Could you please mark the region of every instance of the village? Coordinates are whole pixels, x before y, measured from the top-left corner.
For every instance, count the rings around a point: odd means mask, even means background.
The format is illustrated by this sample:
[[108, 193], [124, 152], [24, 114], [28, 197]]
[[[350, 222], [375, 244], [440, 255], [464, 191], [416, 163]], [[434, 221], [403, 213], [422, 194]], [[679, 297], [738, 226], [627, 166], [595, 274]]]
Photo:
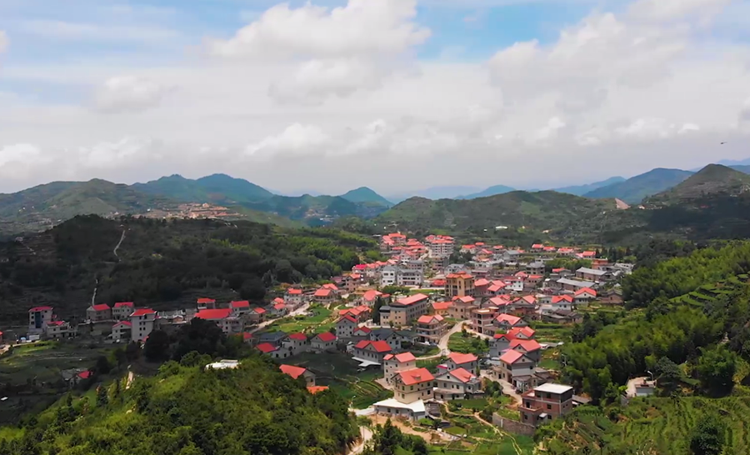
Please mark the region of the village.
[[[103, 338], [108, 343], [145, 342], [154, 329], [172, 333], [195, 318], [215, 322], [226, 335], [239, 336], [256, 351], [277, 361], [282, 372], [296, 379], [302, 377], [313, 394], [330, 388], [350, 399], [358, 413], [393, 418], [414, 426], [429, 420], [450, 428], [452, 420], [446, 410], [458, 411], [467, 404], [480, 409], [499, 403], [484, 421], [515, 434], [530, 436], [538, 425], [570, 412], [574, 407], [589, 401], [573, 394], [573, 387], [557, 382], [561, 361], [558, 348], [567, 339], [572, 325], [582, 322], [586, 313], [594, 308], [619, 309], [622, 301], [618, 280], [632, 271], [632, 264], [610, 262], [591, 251], [535, 243], [527, 249], [482, 244], [457, 245], [451, 236], [431, 235], [420, 241], [395, 232], [380, 238], [381, 252], [388, 260], [356, 265], [351, 271], [318, 286], [284, 285], [270, 302], [261, 305], [247, 301], [218, 302], [209, 298], [198, 298], [194, 307], [162, 311], [136, 306], [133, 301], [91, 305], [86, 312], [86, 322], [75, 326], [56, 317], [53, 307], [30, 308], [28, 332], [22, 341], [74, 338], [83, 331]], [[235, 368], [239, 362], [226, 359], [209, 366], [215, 368]], [[550, 263], [586, 264], [575, 269], [551, 267]], [[440, 433], [450, 441], [457, 436], [447, 430]], [[463, 263], [450, 263], [458, 255], [468, 259]], [[506, 399], [496, 399], [497, 391]]]

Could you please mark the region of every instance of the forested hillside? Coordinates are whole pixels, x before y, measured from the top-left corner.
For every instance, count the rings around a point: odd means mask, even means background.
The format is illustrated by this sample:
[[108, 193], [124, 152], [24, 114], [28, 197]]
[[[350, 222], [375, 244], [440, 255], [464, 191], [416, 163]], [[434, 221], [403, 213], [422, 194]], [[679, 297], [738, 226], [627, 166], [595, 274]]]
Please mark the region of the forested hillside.
[[66, 400], [31, 419], [18, 431], [5, 432], [4, 436], [13, 435], [7, 439], [0, 437], [0, 453], [7, 455], [74, 454], [99, 455], [160, 455], [243, 454], [328, 455], [343, 454], [359, 433], [353, 418], [349, 415], [346, 402], [333, 392], [324, 392], [312, 395], [305, 389], [304, 379], [294, 380], [280, 372], [277, 364], [257, 356], [244, 359], [239, 369], [214, 371], [202, 369], [210, 357], [189, 355], [184, 357], [181, 364], [170, 362], [161, 367], [157, 376], [150, 378], [138, 377], [129, 389], [124, 378], [104, 385], [94, 394]]
[[[378, 259], [377, 245], [372, 239], [331, 229], [313, 229], [287, 230], [264, 224], [241, 222], [230, 224], [207, 220], [180, 220], [168, 221], [127, 218], [117, 221], [88, 216], [73, 219], [47, 232], [26, 238], [23, 242], [0, 243], [0, 315], [13, 320], [24, 320], [29, 307], [41, 304], [53, 305], [61, 317], [82, 316], [97, 286], [96, 302], [133, 301], [142, 306], [151, 305], [158, 309], [194, 303], [198, 295], [221, 299], [241, 298], [260, 301], [269, 287], [282, 282], [289, 283], [325, 279], [349, 269], [366, 255]], [[115, 254], [115, 246], [122, 241]]]

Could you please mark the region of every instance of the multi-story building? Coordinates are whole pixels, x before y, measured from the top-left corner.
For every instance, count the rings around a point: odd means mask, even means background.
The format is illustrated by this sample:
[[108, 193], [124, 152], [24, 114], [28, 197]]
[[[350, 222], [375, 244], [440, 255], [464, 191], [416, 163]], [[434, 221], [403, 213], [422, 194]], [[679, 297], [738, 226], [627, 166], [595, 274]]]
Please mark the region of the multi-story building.
[[125, 321], [119, 321], [113, 325], [112, 330], [112, 340], [119, 342], [130, 338], [132, 333], [132, 326], [131, 322]]
[[303, 301], [303, 290], [296, 288], [289, 288], [286, 292], [284, 300], [289, 303], [295, 306], [301, 305]]
[[199, 311], [195, 314], [195, 318], [199, 318], [205, 320], [215, 322], [221, 329], [224, 333], [228, 335], [240, 333], [243, 331], [243, 323], [237, 312], [235, 313], [236, 308], [225, 308], [223, 309], [207, 309]]
[[432, 399], [434, 376], [425, 368], [417, 368], [419, 369], [407, 370], [398, 372], [394, 377], [393, 381], [394, 387], [394, 398], [399, 402], [406, 404], [412, 403], [419, 400]]
[[514, 378], [532, 375], [536, 366], [536, 362], [531, 359], [518, 350], [508, 349], [499, 358], [499, 366], [496, 371], [500, 379], [513, 383]]
[[546, 383], [531, 390], [522, 395], [521, 405], [519, 409], [521, 414], [521, 422], [536, 426], [545, 422], [565, 415], [569, 413], [573, 410], [573, 388], [569, 386], [551, 383]]
[[130, 315], [131, 329], [131, 339], [134, 341], [144, 341], [154, 329], [157, 313], [153, 310], [149, 308], [144, 308], [142, 309], [137, 309]]
[[431, 235], [425, 238], [425, 246], [427, 247], [429, 258], [444, 258], [452, 255], [455, 247], [455, 241], [453, 237], [438, 235]]
[[75, 335], [75, 331], [71, 327], [70, 323], [63, 321], [50, 321], [46, 323], [45, 330], [45, 337], [52, 339], [60, 339], [73, 337]]
[[106, 304], [99, 304], [95, 305], [91, 305], [86, 311], [87, 315], [87, 319], [92, 322], [96, 322], [109, 321], [113, 319], [112, 314], [112, 309]]
[[48, 306], [42, 306], [38, 307], [35, 307], [29, 310], [29, 322], [28, 335], [40, 335], [45, 333], [46, 325], [53, 320], [53, 308]]
[[474, 331], [481, 334], [489, 335], [493, 335], [497, 330], [493, 323], [497, 311], [489, 308], [472, 309], [470, 316], [471, 316], [471, 324]]
[[460, 368], [466, 369], [468, 371], [476, 371], [479, 366], [479, 361], [477, 356], [473, 354], [467, 354], [455, 352], [452, 352], [449, 357], [445, 364], [449, 371], [454, 370]]
[[424, 279], [424, 275], [421, 268], [410, 269], [402, 267], [392, 266], [385, 266], [381, 271], [381, 278], [380, 283], [382, 287], [394, 285], [401, 286], [414, 286], [418, 287], [423, 285]]
[[363, 340], [353, 346], [351, 351], [353, 355], [354, 360], [364, 363], [377, 364], [383, 364], [385, 356], [391, 353], [392, 350], [390, 345], [384, 341], [377, 341]]
[[112, 311], [112, 315], [114, 320], [121, 321], [128, 320], [130, 316], [134, 310], [134, 302], [118, 302], [113, 305]]
[[354, 330], [358, 329], [358, 322], [356, 318], [351, 315], [346, 314], [341, 317], [336, 323], [336, 333], [339, 338], [352, 338]]
[[431, 315], [422, 315], [417, 321], [416, 329], [419, 341], [425, 343], [432, 343], [437, 344], [440, 340], [447, 330], [447, 325], [443, 316], [435, 314]]
[[315, 386], [316, 378], [314, 373], [309, 370], [305, 368], [292, 365], [286, 365], [282, 364], [279, 368], [285, 374], [296, 380], [301, 377], [303, 377], [308, 387]]
[[477, 376], [465, 369], [460, 368], [440, 374], [436, 378], [434, 392], [434, 399], [447, 401], [452, 400], [470, 399], [482, 394], [481, 386], [481, 382]]
[[386, 307], [381, 307], [381, 321], [385, 324], [400, 326], [405, 326], [427, 313], [430, 307], [429, 296], [421, 293], [397, 300]]
[[474, 278], [472, 275], [466, 272], [449, 274], [446, 278], [446, 296], [450, 298], [454, 297], [475, 296]]
[[402, 371], [417, 369], [415, 356], [409, 352], [398, 354], [388, 354], [383, 358], [384, 376], [387, 383], [391, 382], [395, 374]]
[[612, 277], [612, 273], [604, 270], [594, 269], [582, 267], [576, 270], [576, 279], [584, 281], [596, 282], [603, 281], [608, 281]]
[[450, 317], [459, 320], [469, 320], [471, 316], [471, 312], [478, 307], [478, 306], [473, 296], [465, 296], [459, 297], [452, 301], [452, 304], [449, 309], [449, 313]]

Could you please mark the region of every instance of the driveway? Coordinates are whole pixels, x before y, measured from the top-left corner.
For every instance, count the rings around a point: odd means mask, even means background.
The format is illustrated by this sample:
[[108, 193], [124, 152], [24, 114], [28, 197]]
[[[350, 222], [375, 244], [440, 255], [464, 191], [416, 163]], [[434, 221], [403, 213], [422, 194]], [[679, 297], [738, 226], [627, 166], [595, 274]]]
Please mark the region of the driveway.
[[522, 400], [521, 395], [517, 393], [514, 387], [508, 382], [502, 379], [498, 379], [494, 374], [487, 370], [481, 370], [481, 377], [488, 379], [492, 381], [500, 383], [503, 389], [504, 394], [512, 397], [516, 403], [516, 404], [520, 404]]
[[[308, 303], [295, 310], [289, 313], [286, 317], [293, 317], [301, 315], [309, 310], [311, 303]], [[279, 319], [272, 319], [268, 320], [249, 330], [246, 332], [251, 334], [256, 332], [272, 324]]]
[[467, 320], [465, 321], [461, 321], [455, 324], [453, 328], [444, 335], [440, 340], [438, 344], [438, 347], [441, 351], [437, 354], [427, 356], [417, 357], [418, 360], [428, 360], [435, 359], [446, 356], [450, 355], [451, 351], [448, 347], [450, 336], [456, 333], [461, 332], [464, 324], [468, 324], [471, 322]]

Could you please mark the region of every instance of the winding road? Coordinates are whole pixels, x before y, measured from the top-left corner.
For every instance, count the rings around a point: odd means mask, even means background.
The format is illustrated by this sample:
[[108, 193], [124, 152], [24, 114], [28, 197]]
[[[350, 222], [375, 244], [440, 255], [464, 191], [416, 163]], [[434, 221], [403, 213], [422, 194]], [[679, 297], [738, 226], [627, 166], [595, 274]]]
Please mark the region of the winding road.
[[417, 360], [431, 360], [439, 358], [450, 355], [451, 352], [448, 346], [449, 342], [450, 336], [454, 334], [462, 331], [464, 324], [470, 324], [471, 321], [467, 320], [457, 322], [452, 329], [442, 336], [438, 344], [438, 347], [441, 351], [437, 354], [425, 356], [417, 357]]
[[117, 253], [117, 252], [124, 240], [126, 236], [126, 233], [127, 229], [123, 228], [122, 234], [120, 239], [113, 251], [114, 255], [118, 260], [119, 263], [119, 257]]
[[[291, 317], [298, 316], [308, 311], [312, 303], [308, 303], [303, 305], [299, 308], [289, 313], [286, 317]], [[272, 320], [268, 320], [260, 324], [254, 328], [246, 332], [251, 334], [256, 332], [272, 324], [278, 320], [273, 318]]]

